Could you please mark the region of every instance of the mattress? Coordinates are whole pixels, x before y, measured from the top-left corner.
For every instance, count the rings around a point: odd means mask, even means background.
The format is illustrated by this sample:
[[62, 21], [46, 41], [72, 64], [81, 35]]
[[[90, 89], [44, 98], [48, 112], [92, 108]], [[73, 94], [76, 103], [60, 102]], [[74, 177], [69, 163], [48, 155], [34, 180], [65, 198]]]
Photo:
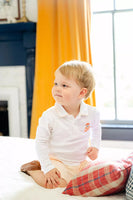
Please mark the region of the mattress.
[[[71, 196], [62, 194], [63, 188], [50, 189], [46, 189], [36, 184], [31, 177], [21, 172], [20, 171], [20, 166], [25, 163], [34, 160], [38, 158], [35, 151], [35, 143], [34, 139], [29, 139], [10, 137], [6, 137], [0, 136], [0, 200], [37, 200], [35, 199], [42, 200], [84, 200], [97, 200], [95, 199], [104, 200], [110, 200], [108, 199], [115, 200], [124, 199], [125, 195], [126, 194], [122, 193], [115, 195], [100, 197], [91, 197]], [[111, 141], [102, 141], [101, 148], [99, 156], [99, 159], [119, 159], [127, 156], [132, 150], [133, 142]]]

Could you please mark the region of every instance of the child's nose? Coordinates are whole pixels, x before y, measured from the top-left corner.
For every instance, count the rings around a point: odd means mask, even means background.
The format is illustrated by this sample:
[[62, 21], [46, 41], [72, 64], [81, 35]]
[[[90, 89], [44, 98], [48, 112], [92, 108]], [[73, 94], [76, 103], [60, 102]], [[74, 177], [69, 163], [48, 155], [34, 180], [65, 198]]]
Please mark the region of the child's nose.
[[56, 86], [56, 91], [60, 91], [61, 90], [61, 86], [57, 85], [59, 86]]

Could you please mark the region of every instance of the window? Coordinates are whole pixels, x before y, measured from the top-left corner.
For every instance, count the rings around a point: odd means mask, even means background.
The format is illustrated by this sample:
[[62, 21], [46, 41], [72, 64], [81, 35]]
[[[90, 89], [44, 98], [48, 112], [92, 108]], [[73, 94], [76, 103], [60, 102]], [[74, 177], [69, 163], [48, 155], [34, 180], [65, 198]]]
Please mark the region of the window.
[[133, 0], [91, 0], [92, 8], [92, 33], [91, 37], [92, 41], [92, 58], [93, 64], [96, 74], [97, 83], [96, 90], [96, 103], [101, 113], [101, 118], [105, 124], [114, 124], [133, 125], [133, 24]]

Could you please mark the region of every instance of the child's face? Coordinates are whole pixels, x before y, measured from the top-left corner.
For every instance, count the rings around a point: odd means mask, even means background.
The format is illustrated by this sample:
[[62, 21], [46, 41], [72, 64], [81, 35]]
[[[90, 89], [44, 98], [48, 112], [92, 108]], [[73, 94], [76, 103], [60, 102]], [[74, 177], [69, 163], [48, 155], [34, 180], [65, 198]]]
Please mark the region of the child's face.
[[56, 71], [54, 85], [52, 89], [52, 93], [53, 97], [57, 103], [61, 104], [63, 106], [72, 106], [80, 103], [81, 99], [81, 98], [80, 94], [81, 90], [80, 86], [72, 79], [69, 79], [64, 76], [58, 71], [57, 73]]

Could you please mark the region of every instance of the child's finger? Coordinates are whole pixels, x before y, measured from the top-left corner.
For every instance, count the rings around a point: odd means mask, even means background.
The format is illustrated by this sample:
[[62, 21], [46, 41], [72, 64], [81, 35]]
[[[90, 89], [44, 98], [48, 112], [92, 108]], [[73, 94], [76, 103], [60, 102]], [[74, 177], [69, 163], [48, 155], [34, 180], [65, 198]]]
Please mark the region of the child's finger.
[[54, 177], [51, 177], [51, 181], [54, 186], [57, 187], [59, 184]]
[[53, 184], [52, 180], [53, 182], [52, 178], [48, 178], [47, 181], [47, 187], [48, 189], [52, 189], [53, 188]]
[[92, 147], [89, 147], [87, 151], [89, 153], [92, 151]]
[[59, 178], [57, 174], [55, 174], [54, 177], [53, 177], [55, 182], [59, 185], [60, 183]]
[[59, 170], [56, 170], [56, 174], [57, 174], [59, 178], [61, 178], [61, 174]]

